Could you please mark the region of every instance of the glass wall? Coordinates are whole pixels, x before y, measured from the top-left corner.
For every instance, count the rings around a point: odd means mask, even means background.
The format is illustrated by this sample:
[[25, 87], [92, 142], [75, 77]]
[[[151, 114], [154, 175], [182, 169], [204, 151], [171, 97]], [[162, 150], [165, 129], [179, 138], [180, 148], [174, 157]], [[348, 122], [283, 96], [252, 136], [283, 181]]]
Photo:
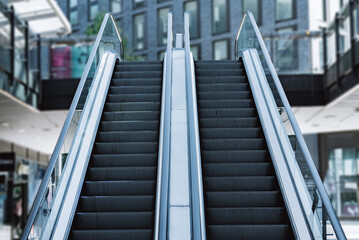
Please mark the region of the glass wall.
[[170, 10], [170, 8], [166, 7], [167, 8], [162, 8], [158, 10], [157, 17], [157, 21], [158, 25], [157, 30], [158, 36], [157, 34], [158, 44], [161, 45], [165, 45], [167, 42], [167, 37], [168, 19], [168, 13]]
[[188, 2], [185, 2], [184, 7], [184, 11], [188, 13], [189, 15], [189, 27], [190, 37], [191, 39], [200, 37], [199, 36], [199, 31], [198, 12], [198, 5], [197, 1], [192, 1]]
[[255, 18], [257, 25], [261, 25], [261, 13], [260, 4], [260, 0], [243, 0], [243, 10], [244, 12], [249, 10], [250, 11], [254, 14], [253, 15]]
[[292, 0], [276, 0], [276, 21], [280, 21], [294, 18], [294, 5], [293, 7], [294, 1]]
[[88, 19], [89, 21], [93, 21], [97, 15], [99, 10], [98, 1], [96, 0], [88, 0]]
[[[287, 70], [297, 69], [298, 65], [298, 45], [296, 41], [295, 40], [294, 42], [292, 38], [286, 38], [288, 39], [283, 38], [283, 39], [277, 41], [276, 44], [276, 53], [277, 53], [275, 65], [278, 71]], [[277, 30], [278, 33], [290, 33], [294, 31], [294, 27], [285, 27], [287, 28], [282, 28]]]
[[229, 18], [227, 0], [212, 0], [212, 33], [215, 34], [223, 33], [228, 31], [228, 25]]
[[114, 14], [121, 13], [122, 11], [122, 0], [110, 0], [110, 8], [112, 13]]
[[78, 1], [76, 0], [69, 0], [68, 3], [68, 15], [71, 25], [77, 25], [78, 23], [78, 13], [77, 9]]
[[141, 50], [145, 48], [145, 25], [144, 27], [145, 21], [145, 15], [143, 14], [138, 14], [140, 15], [135, 15], [133, 19], [133, 49], [137, 50]]
[[328, 168], [325, 181], [325, 185], [327, 189], [328, 194], [337, 213], [339, 217], [344, 217], [359, 218], [359, 207], [358, 203], [359, 193], [359, 148], [337, 148], [330, 150], [329, 155]]
[[215, 41], [213, 44], [213, 50], [214, 60], [224, 60], [229, 59], [229, 53], [228, 44], [228, 40], [218, 40], [220, 41]]

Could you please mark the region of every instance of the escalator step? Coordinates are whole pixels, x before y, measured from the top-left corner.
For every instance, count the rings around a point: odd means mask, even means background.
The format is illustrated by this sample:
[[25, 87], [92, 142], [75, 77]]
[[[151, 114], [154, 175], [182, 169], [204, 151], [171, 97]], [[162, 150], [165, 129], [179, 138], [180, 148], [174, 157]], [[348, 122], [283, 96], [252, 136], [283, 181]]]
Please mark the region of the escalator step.
[[90, 162], [90, 166], [95, 167], [113, 167], [134, 166], [153, 166], [156, 164], [157, 160], [157, 153], [148, 154], [141, 154], [137, 153], [133, 154], [126, 154], [120, 153], [122, 154], [92, 154]]
[[197, 69], [196, 71], [196, 75], [197, 77], [206, 76], [245, 76], [245, 72], [244, 69], [236, 68], [238, 69], [228, 69], [213, 68], [209, 69]]
[[[218, 66], [222, 69], [228, 69], [239, 68], [243, 68], [243, 63], [237, 62], [233, 62], [222, 64], [222, 62], [218, 63], [218, 60], [216, 64], [221, 66]], [[200, 61], [202, 62], [196, 62], [195, 67], [196, 65], [196, 69], [212, 69], [213, 67], [213, 63], [211, 62], [206, 62]]]
[[161, 91], [161, 86], [110, 86], [109, 91], [110, 94], [122, 94], [139, 93], [160, 93]]
[[242, 128], [202, 128], [200, 132], [201, 138], [204, 139], [221, 139], [225, 138], [228, 139], [233, 138], [237, 139], [242, 138], [263, 138], [263, 133], [261, 128], [257, 127], [250, 127], [244, 128], [240, 127]]
[[94, 212], [84, 213], [80, 212], [75, 215], [77, 221], [73, 224], [74, 229], [108, 229], [151, 229], [153, 226], [153, 218], [154, 212]]
[[249, 99], [243, 99], [239, 100], [198, 100], [198, 104], [199, 108], [204, 109], [209, 109], [214, 108], [218, 109], [223, 108], [252, 108], [255, 106], [254, 101], [255, 100]]
[[204, 83], [208, 84], [217, 83], [231, 83], [229, 84], [236, 83], [247, 83], [248, 81], [246, 76], [198, 76], [200, 77], [196, 77], [196, 82], [199, 84]]
[[240, 139], [202, 139], [201, 142], [202, 150], [255, 150], [265, 150], [266, 148], [266, 143], [265, 139], [261, 138], [252, 138], [244, 139], [246, 138], [242, 138]]
[[213, 177], [230, 176], [269, 176], [274, 175], [274, 171], [273, 167], [271, 163], [205, 163], [202, 167], [204, 175]]
[[201, 128], [227, 128], [246, 127], [258, 127], [260, 126], [260, 122], [258, 118], [257, 117], [253, 117], [251, 118], [201, 118], [199, 121]]
[[109, 143], [101, 143], [97, 142], [94, 144], [94, 148], [93, 150], [95, 154], [108, 154], [129, 153], [156, 153], [158, 150], [158, 143], [156, 142], [127, 142], [119, 143], [115, 142]]
[[141, 72], [131, 71], [124, 72], [126, 71], [122, 71], [118, 72], [114, 72], [113, 74], [113, 78], [119, 79], [134, 78], [158, 78], [162, 79], [162, 71], [145, 71]]
[[120, 71], [162, 71], [162, 64], [143, 64], [139, 65], [127, 64], [122, 64], [120, 65], [116, 65], [114, 70], [117, 72]]
[[155, 131], [118, 131], [102, 132], [98, 132], [97, 137], [97, 142], [137, 142], [135, 141], [142, 142], [156, 142], [158, 139], [158, 131], [154, 130]]
[[104, 110], [105, 112], [118, 111], [159, 111], [160, 109], [160, 103], [158, 102], [125, 102], [121, 103], [106, 103], [105, 106]]
[[268, 191], [279, 190], [279, 187], [274, 176], [262, 176], [258, 177], [258, 176], [253, 177], [243, 176], [235, 176], [233, 177], [205, 177], [203, 182], [205, 191]]
[[144, 94], [139, 93], [141, 94], [108, 94], [107, 102], [109, 103], [114, 102], [114, 103], [119, 102], [152, 102], [159, 101], [161, 100], [160, 95], [161, 94], [150, 94], [142, 93]]
[[257, 112], [255, 108], [234, 108], [230, 109], [200, 109], [199, 112], [199, 117], [202, 118], [208, 118], [212, 117], [214, 118], [219, 117], [217, 118], [234, 117], [258, 117]]
[[229, 83], [231, 84], [225, 83], [213, 83], [211, 84], [197, 84], [197, 89], [198, 93], [206, 91], [212, 92], [221, 91], [248, 91], [250, 88], [248, 83]]
[[262, 207], [250, 208], [243, 207], [239, 208], [208, 208], [206, 211], [206, 224], [211, 225], [222, 225], [255, 224], [261, 224], [265, 225], [276, 224], [284, 224], [288, 222], [288, 220], [286, 217], [286, 210], [282, 207]]
[[207, 228], [207, 235], [208, 239], [221, 239], [232, 240], [243, 239], [260, 240], [265, 239], [270, 240], [287, 239], [285, 240], [295, 239], [291, 235], [291, 229], [289, 225], [282, 224], [280, 225], [217, 225], [211, 226], [210, 224]]
[[85, 196], [115, 196], [136, 195], [152, 195], [155, 191], [155, 180], [124, 180], [122, 181], [85, 181], [84, 186], [83, 192]]
[[132, 120], [134, 121], [101, 121], [99, 128], [99, 131], [137, 131], [156, 131], [158, 130], [159, 122], [158, 120], [154, 120], [148, 121], [144, 120], [140, 121], [136, 121]]
[[147, 240], [153, 239], [153, 233], [152, 229], [134, 229], [126, 230], [128, 229], [118, 230], [112, 229], [110, 230], [74, 230], [73, 229], [71, 238], [75, 240], [102, 240], [123, 239], [135, 240], [138, 239], [149, 239]]
[[224, 163], [247, 162], [267, 162], [271, 161], [270, 156], [268, 152], [268, 150], [240, 150], [212, 151], [203, 151], [203, 148], [202, 150], [202, 161], [205, 163], [215, 163], [219, 162]]
[[142, 120], [158, 120], [160, 117], [160, 112], [158, 111], [123, 111], [119, 112], [104, 112], [102, 118], [103, 121], [117, 121]]
[[205, 195], [205, 200], [207, 208], [218, 207], [222, 208], [235, 207], [282, 207], [283, 203], [280, 191], [220, 191], [214, 192], [206, 191], [204, 197]]
[[80, 198], [79, 203], [79, 212], [119, 212], [142, 211], [152, 211], [154, 206], [155, 201], [155, 197], [150, 195], [140, 196], [136, 195], [136, 196], [127, 195], [125, 196], [84, 196]]
[[123, 167], [101, 168], [92, 168], [88, 169], [88, 180], [97, 181], [107, 181], [130, 180], [155, 180], [156, 178], [156, 167], [145, 167], [141, 166], [143, 167]]
[[137, 78], [133, 79], [113, 79], [111, 83], [111, 86], [141, 86], [139, 87], [146, 86], [160, 86], [162, 82], [161, 83], [162, 79], [160, 78], [154, 78], [146, 79], [148, 78], [143, 79], [139, 78], [140, 79]]
[[214, 93], [212, 92], [202, 92], [198, 93], [198, 97], [202, 100], [221, 99], [248, 99], [252, 97], [251, 92], [249, 91], [222, 91]]

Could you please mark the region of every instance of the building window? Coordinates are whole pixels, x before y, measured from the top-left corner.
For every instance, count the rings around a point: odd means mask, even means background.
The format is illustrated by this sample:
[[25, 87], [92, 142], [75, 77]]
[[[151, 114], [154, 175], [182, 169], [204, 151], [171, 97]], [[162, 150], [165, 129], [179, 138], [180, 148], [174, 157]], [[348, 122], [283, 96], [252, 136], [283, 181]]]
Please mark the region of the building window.
[[110, 4], [111, 12], [114, 14], [121, 13], [122, 11], [122, 0], [110, 0]]
[[294, 18], [294, 4], [293, 0], [276, 0], [276, 21], [280, 21]]
[[200, 37], [199, 36], [199, 31], [198, 12], [198, 5], [197, 1], [192, 1], [188, 2], [185, 2], [184, 5], [184, 11], [188, 13], [189, 15], [189, 27], [190, 37], [191, 39]]
[[[288, 35], [287, 37], [283, 36], [277, 41], [276, 46], [275, 56], [276, 62], [275, 60], [277, 71], [281, 71], [284, 72], [290, 70], [294, 70], [298, 68], [298, 45], [296, 39], [290, 38]], [[287, 28], [282, 28], [277, 30], [277, 32], [282, 33], [290, 33], [294, 31], [296, 27], [285, 27]]]
[[133, 48], [136, 50], [141, 50], [145, 48], [145, 25], [144, 27], [145, 21], [145, 15], [143, 14], [138, 14], [140, 15], [135, 15], [133, 19], [133, 35], [134, 33], [133, 40]]
[[243, 9], [244, 11], [248, 11], [248, 10], [252, 12], [255, 19], [257, 23], [257, 25], [261, 25], [261, 9], [260, 0], [243, 0]]
[[324, 183], [325, 183], [326, 189], [331, 200], [334, 208], [339, 217], [355, 218], [359, 218], [359, 206], [358, 202], [359, 194], [359, 148], [335, 148], [337, 149], [332, 149], [329, 153], [328, 169]]
[[133, 9], [140, 8], [145, 6], [145, 0], [134, 0], [132, 1], [133, 5]]
[[77, 4], [78, 6], [77, 0], [69, 0], [68, 3], [68, 16], [70, 20], [71, 25], [73, 26], [78, 24], [78, 17]]
[[88, 0], [88, 17], [89, 21], [93, 21], [97, 15], [99, 10], [98, 5], [98, 1], [96, 0]]
[[220, 41], [215, 41], [213, 44], [213, 54], [214, 60], [224, 60], [229, 59], [229, 55], [228, 40], [218, 40]]
[[223, 33], [228, 31], [228, 21], [229, 23], [228, 7], [227, 0], [212, 0], [212, 33], [215, 34]]
[[166, 7], [168, 8], [162, 8], [158, 10], [157, 19], [158, 24], [157, 33], [158, 33], [157, 36], [158, 43], [159, 45], [163, 45], [167, 43], [167, 37], [168, 19], [168, 13], [170, 10], [170, 8]]
[[192, 56], [195, 60], [199, 60], [200, 52], [200, 47], [197, 45], [193, 45], [190, 47], [191, 53], [192, 51]]

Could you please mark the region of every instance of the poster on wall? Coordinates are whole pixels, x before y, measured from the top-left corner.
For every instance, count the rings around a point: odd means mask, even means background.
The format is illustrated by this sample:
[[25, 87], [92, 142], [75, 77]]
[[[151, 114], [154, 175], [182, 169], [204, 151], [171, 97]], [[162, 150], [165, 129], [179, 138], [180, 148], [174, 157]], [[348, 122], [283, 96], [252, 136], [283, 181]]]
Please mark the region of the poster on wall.
[[56, 48], [52, 48], [51, 51], [51, 76], [53, 79], [70, 78], [71, 76], [71, 48], [69, 47], [58, 47]]

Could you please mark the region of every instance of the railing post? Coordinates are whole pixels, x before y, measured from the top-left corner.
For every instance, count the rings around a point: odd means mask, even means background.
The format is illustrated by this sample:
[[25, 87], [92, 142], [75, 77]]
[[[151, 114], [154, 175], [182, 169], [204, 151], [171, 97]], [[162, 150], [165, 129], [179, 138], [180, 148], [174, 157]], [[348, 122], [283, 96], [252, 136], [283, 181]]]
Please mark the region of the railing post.
[[25, 88], [26, 102], [27, 102], [29, 95], [29, 89], [30, 79], [29, 81], [30, 74], [29, 55], [29, 26], [27, 21], [25, 21], [24, 33], [25, 41], [25, 65], [26, 83]]
[[340, 59], [341, 55], [340, 50], [340, 39], [339, 30], [341, 18], [340, 19], [339, 13], [336, 13], [335, 20], [335, 32], [336, 50], [336, 68], [337, 72], [336, 77], [337, 75], [337, 81], [340, 88], [341, 82], [339, 81], [340, 77]]
[[41, 41], [41, 37], [38, 33], [37, 36], [37, 71], [38, 71], [36, 83], [35, 90], [37, 85], [37, 104], [38, 108], [40, 106], [41, 96], [40, 94], [42, 93], [41, 88], [41, 78], [42, 74], [41, 69], [41, 45], [42, 45]]
[[355, 66], [356, 62], [355, 51], [356, 46], [355, 45], [355, 29], [354, 12], [355, 6], [356, 4], [354, 0], [350, 0], [349, 9], [350, 28], [351, 50], [352, 71], [352, 73], [356, 75]]
[[9, 16], [10, 20], [10, 42], [11, 46], [10, 67], [10, 75], [11, 73], [10, 81], [10, 85], [9, 87], [13, 85], [15, 80], [15, 12], [13, 6], [10, 7], [10, 12]]
[[326, 216], [326, 211], [324, 206], [322, 202], [322, 236], [323, 240], [327, 240], [327, 228], [326, 224], [327, 226], [326, 221], [327, 221]]
[[328, 56], [327, 51], [327, 40], [326, 42], [327, 36], [327, 28], [322, 28], [322, 33], [323, 49], [323, 67], [324, 75], [326, 75], [328, 68], [328, 64], [327, 66], [328, 61], [327, 56]]

